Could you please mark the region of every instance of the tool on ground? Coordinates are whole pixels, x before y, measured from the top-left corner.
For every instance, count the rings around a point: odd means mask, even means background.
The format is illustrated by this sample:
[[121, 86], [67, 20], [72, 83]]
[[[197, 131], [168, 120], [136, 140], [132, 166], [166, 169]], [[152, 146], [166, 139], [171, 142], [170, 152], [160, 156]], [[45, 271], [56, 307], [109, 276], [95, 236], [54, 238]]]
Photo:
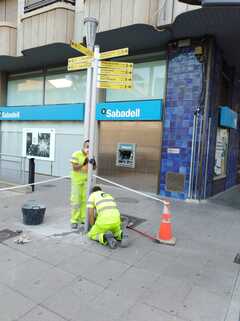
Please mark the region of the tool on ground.
[[32, 240], [26, 235], [24, 234], [22, 235], [18, 238], [13, 241], [18, 244], [23, 244], [28, 243]]

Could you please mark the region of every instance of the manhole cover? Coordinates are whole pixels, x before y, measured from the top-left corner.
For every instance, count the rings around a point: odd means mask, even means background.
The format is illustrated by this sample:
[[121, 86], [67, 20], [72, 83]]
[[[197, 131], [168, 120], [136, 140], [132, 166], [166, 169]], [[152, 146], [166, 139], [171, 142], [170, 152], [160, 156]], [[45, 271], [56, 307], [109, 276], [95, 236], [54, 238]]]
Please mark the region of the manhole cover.
[[2, 229], [4, 230], [0, 230], [0, 243], [10, 238], [17, 236], [19, 234], [16, 232], [12, 231], [8, 229]]
[[240, 253], [238, 253], [235, 258], [234, 261], [235, 262], [233, 263], [240, 264]]
[[139, 202], [139, 201], [133, 198], [124, 197], [123, 197], [116, 198], [116, 201], [122, 203], [130, 203], [135, 204]]
[[125, 215], [126, 214], [121, 214], [121, 216], [122, 220], [126, 220], [124, 219], [128, 220], [128, 226], [131, 227], [135, 227], [141, 224], [147, 220], [145, 219], [133, 216]]

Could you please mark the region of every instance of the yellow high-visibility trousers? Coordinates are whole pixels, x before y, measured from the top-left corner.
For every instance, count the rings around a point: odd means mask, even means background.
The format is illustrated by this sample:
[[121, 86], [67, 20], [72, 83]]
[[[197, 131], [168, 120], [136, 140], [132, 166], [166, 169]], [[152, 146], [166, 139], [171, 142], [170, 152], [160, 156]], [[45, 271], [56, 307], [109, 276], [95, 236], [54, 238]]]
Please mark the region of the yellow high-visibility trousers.
[[[122, 234], [121, 223], [120, 218], [112, 219], [112, 218], [106, 215], [99, 217], [88, 233], [88, 237], [93, 240], [99, 241], [102, 244], [106, 246], [107, 242], [104, 238], [104, 234], [109, 231], [113, 233], [114, 237], [118, 240], [121, 240]], [[108, 213], [109, 216], [112, 214]]]
[[85, 223], [86, 212], [87, 194], [86, 196], [87, 190], [87, 183], [88, 182], [84, 181], [80, 183], [76, 183], [73, 179], [72, 181], [71, 188], [71, 209], [72, 207], [71, 214], [71, 223]]

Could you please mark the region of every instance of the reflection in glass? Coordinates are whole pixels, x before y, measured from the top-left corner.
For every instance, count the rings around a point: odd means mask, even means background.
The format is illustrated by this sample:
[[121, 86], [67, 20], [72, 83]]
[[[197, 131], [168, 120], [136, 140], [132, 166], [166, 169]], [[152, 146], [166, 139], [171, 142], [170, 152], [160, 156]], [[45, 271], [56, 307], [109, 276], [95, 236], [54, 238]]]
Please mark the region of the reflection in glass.
[[162, 60], [157, 61], [134, 64], [133, 73], [133, 89], [127, 90], [107, 90], [107, 101], [120, 101], [139, 100], [160, 99], [164, 97], [166, 76], [166, 62]]

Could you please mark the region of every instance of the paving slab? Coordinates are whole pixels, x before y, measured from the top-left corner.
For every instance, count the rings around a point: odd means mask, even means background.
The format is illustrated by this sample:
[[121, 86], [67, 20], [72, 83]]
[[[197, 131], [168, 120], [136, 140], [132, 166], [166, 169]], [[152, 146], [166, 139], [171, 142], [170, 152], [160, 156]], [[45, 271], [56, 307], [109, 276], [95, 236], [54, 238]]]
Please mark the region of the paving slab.
[[150, 289], [146, 290], [144, 294], [140, 298], [139, 302], [143, 303], [158, 309], [174, 316], [177, 316], [178, 312], [183, 304], [186, 296], [191, 292], [192, 286], [191, 281], [184, 280], [176, 278], [172, 278], [162, 275], [153, 284]]
[[36, 304], [31, 300], [25, 297], [12, 289], [0, 284], [0, 305], [1, 317], [0, 315], [1, 320], [6, 321], [11, 321], [16, 320], [23, 315], [32, 309]]
[[83, 272], [82, 275], [86, 277], [86, 278], [99, 284], [105, 287], [106, 287], [112, 282], [117, 279], [121, 277], [124, 272], [128, 270], [129, 266], [130, 265], [113, 260], [112, 259], [107, 257], [102, 260], [95, 265], [89, 265], [88, 269]]
[[139, 298], [145, 291], [150, 289], [158, 278], [158, 274], [153, 273], [149, 273], [146, 271], [139, 269], [136, 268], [132, 266], [123, 273], [120, 277], [115, 280], [108, 286], [108, 290], [112, 291], [117, 294], [120, 294], [126, 297]]
[[68, 258], [64, 258], [64, 256], [62, 256], [62, 260], [57, 266], [58, 268], [77, 276], [83, 275], [81, 276], [88, 275], [89, 268], [94, 268], [96, 271], [96, 268], [99, 264], [101, 262], [104, 260], [104, 257], [98, 254], [92, 252], [82, 251], [84, 250], [80, 251], [77, 251], [73, 252], [71, 256]]
[[74, 278], [74, 276], [57, 268], [52, 267], [45, 272], [40, 273], [32, 280], [28, 280], [26, 275], [27, 282], [16, 288], [16, 289], [25, 296], [31, 298], [34, 302], [39, 303], [45, 300], [49, 297], [53, 295], [64, 287], [72, 282]]
[[[32, 283], [40, 279], [38, 277], [42, 277], [48, 273], [48, 271], [52, 269], [52, 266], [46, 263], [33, 258], [29, 258], [28, 260], [6, 270], [0, 274], [0, 282], [13, 288], [17, 290], [21, 291], [21, 289], [27, 286], [31, 286]], [[0, 270], [1, 272], [1, 268], [0, 266]]]
[[[97, 296], [103, 294], [104, 288], [92, 282], [80, 277], [78, 277], [72, 282], [67, 286], [63, 288], [42, 303], [42, 306], [60, 315], [68, 320], [83, 320], [82, 314], [87, 314], [87, 311], [95, 307], [90, 304]], [[95, 315], [96, 320], [98, 315]]]
[[184, 319], [188, 320], [201, 321], [210, 321], [208, 320], [215, 321], [224, 320], [224, 317], [226, 314], [230, 300], [223, 297], [210, 292], [205, 289], [200, 287], [194, 286], [185, 298], [183, 303], [178, 312], [178, 315]]
[[123, 316], [122, 315], [122, 320], [129, 321], [137, 321], [135, 320], [142, 321], [188, 321], [171, 314], [169, 314], [151, 306], [145, 305], [147, 304], [138, 303], [129, 309], [127, 313]]
[[15, 250], [5, 245], [0, 244], [0, 272], [4, 273], [4, 272], [9, 270], [29, 260], [29, 256], [25, 254]]
[[94, 300], [93, 299], [92, 306], [93, 304], [95, 310], [98, 311], [98, 315], [100, 316], [106, 314], [116, 319], [120, 318], [121, 316], [129, 310], [129, 308], [136, 304], [137, 300], [135, 297], [128, 296], [128, 297], [125, 296], [121, 294], [115, 293], [107, 289], [102, 293]]
[[20, 317], [17, 321], [65, 321], [67, 320], [56, 314], [40, 306], [37, 306], [35, 307], [24, 315], [25, 316]]

